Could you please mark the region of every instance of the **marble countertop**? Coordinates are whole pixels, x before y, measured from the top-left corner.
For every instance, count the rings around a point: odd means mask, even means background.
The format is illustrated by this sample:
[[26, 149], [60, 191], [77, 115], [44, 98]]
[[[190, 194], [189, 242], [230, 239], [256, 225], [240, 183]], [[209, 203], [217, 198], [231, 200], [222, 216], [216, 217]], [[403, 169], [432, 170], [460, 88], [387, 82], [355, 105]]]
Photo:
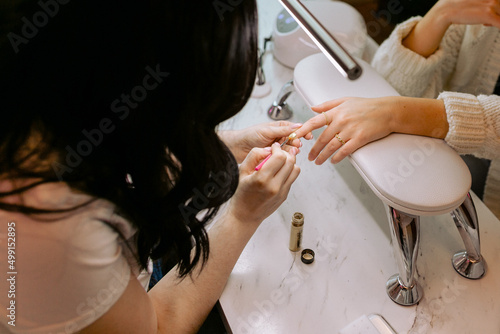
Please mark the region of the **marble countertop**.
[[[451, 264], [451, 255], [464, 247], [450, 214], [421, 218], [421, 240], [417, 266], [417, 279], [425, 291], [418, 305], [408, 307], [400, 306], [391, 301], [385, 291], [385, 283], [390, 276], [398, 272], [392, 249], [389, 225], [383, 204], [347, 160], [335, 165], [327, 163], [318, 167], [306, 159], [313, 142], [303, 141], [302, 153], [297, 156], [297, 163], [301, 168], [301, 174], [293, 186], [287, 199], [276, 212], [263, 222], [244, 250], [231, 275], [220, 299], [221, 308], [233, 333], [292, 334], [337, 333], [362, 315], [377, 314], [382, 315], [397, 333], [500, 333], [500, 223], [477, 197], [473, 195], [479, 218], [482, 252], [488, 264], [488, 272], [481, 280], [467, 280], [456, 273]], [[292, 79], [293, 71], [279, 64], [269, 51], [264, 58], [264, 71], [272, 89], [271, 94], [262, 98], [252, 98], [238, 115], [222, 124], [221, 128], [237, 129], [269, 121], [267, 110], [285, 82]], [[305, 217], [302, 247], [314, 249], [316, 256], [315, 261], [308, 265], [300, 262], [300, 252], [291, 252], [288, 248], [291, 218], [294, 212], [302, 212]], [[260, 41], [271, 34], [273, 20], [282, 8], [278, 1], [258, 0]], [[295, 112], [291, 121], [303, 122], [314, 115], [296, 93], [287, 100]]]

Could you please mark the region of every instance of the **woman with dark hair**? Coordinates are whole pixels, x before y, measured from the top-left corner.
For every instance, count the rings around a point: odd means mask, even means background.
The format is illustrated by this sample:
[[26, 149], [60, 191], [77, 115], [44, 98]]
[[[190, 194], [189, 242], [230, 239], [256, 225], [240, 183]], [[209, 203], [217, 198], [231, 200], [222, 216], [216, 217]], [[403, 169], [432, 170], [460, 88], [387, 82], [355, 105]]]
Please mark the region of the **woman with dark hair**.
[[[8, 260], [0, 260], [1, 271], [9, 275], [0, 300], [3, 312], [0, 328], [2, 333], [178, 333], [195, 332], [216, 302], [240, 253], [261, 222], [283, 202], [300, 170], [294, 163], [300, 141], [284, 150], [272, 143], [287, 136], [301, 125], [284, 122], [257, 126], [240, 131], [216, 132], [216, 125], [236, 114], [248, 100], [255, 78], [257, 59], [257, 15], [255, 1], [244, 1], [223, 13], [214, 8], [213, 1], [106, 1], [19, 0], [0, 4], [0, 98], [3, 114], [0, 131], [0, 247]], [[148, 277], [145, 273], [156, 259], [176, 263], [175, 267], [146, 294]], [[271, 157], [258, 172], [254, 167], [271, 153]], [[204, 225], [214, 221], [207, 233]]]

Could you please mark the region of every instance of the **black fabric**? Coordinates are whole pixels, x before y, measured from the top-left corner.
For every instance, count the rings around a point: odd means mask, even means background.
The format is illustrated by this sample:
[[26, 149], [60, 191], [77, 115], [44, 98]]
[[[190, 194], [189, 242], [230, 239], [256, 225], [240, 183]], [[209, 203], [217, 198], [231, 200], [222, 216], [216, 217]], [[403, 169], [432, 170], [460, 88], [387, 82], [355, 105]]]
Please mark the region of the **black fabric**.
[[[205, 321], [198, 331], [198, 334], [229, 334], [225, 324], [226, 323], [225, 318], [222, 312], [219, 302], [218, 301], [207, 317]], [[163, 261], [160, 259], [154, 262], [153, 267], [153, 272], [149, 284], [149, 290], [176, 264], [174, 264]]]
[[499, 78], [498, 77], [497, 82], [494, 89], [493, 94], [496, 95], [500, 96], [500, 75]]
[[227, 330], [225, 326], [223, 321], [224, 317], [221, 313], [220, 306], [218, 303], [212, 310], [208, 316], [204, 323], [198, 332], [198, 334], [229, 334], [233, 332]]
[[491, 161], [487, 159], [483, 159], [470, 155], [463, 155], [462, 158], [467, 165], [471, 173], [472, 179], [472, 184], [471, 189], [479, 198], [483, 199], [485, 185], [488, 172]]
[[399, 0], [395, 2], [391, 0], [378, 0], [378, 4], [377, 15], [392, 24], [397, 24], [402, 22], [414, 16], [424, 16], [438, 0]]

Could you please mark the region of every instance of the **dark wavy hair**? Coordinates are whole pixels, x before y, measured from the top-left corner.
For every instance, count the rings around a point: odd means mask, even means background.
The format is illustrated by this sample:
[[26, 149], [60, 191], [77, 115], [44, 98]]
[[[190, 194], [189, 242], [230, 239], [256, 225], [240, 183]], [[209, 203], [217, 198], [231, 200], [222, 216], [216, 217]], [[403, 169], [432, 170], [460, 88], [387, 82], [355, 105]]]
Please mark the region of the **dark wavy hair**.
[[[180, 276], [187, 275], [199, 261], [207, 259], [209, 250], [208, 238], [204, 226], [213, 219], [219, 207], [234, 194], [238, 181], [238, 171], [235, 159], [216, 133], [216, 125], [236, 114], [248, 100], [255, 80], [257, 60], [257, 14], [255, 0], [246, 0], [223, 11], [212, 1], [123, 0], [95, 1], [18, 0], [3, 3], [0, 12], [0, 102], [3, 118], [0, 124], [0, 178], [34, 180], [29, 186], [0, 193], [0, 198], [25, 191], [42, 183], [63, 181], [76, 190], [111, 201], [138, 229], [137, 237], [138, 261], [144, 268], [149, 258], [156, 259], [167, 255], [178, 264]], [[41, 214], [52, 210], [10, 204], [0, 201], [0, 209]]]

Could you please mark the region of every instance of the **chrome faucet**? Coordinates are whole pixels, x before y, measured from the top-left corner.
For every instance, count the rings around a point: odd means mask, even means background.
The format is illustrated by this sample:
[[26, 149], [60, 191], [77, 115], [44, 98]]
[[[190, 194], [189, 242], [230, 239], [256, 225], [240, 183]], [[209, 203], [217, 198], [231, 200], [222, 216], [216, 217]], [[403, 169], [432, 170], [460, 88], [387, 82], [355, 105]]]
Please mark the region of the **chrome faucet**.
[[294, 88], [293, 79], [284, 84], [275, 100], [272, 105], [268, 110], [268, 115], [271, 119], [276, 120], [285, 120], [291, 118], [293, 114], [293, 112], [289, 106], [286, 102], [290, 94], [294, 92]]

